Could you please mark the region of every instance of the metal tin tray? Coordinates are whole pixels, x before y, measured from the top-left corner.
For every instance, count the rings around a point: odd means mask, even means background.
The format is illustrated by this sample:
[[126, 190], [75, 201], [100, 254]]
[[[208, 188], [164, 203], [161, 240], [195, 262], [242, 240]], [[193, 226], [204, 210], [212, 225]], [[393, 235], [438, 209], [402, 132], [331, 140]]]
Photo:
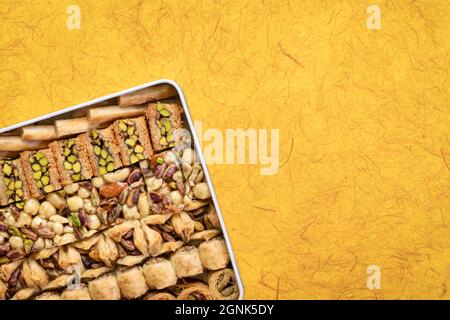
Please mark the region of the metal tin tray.
[[54, 120], [71, 118], [84, 116], [89, 108], [94, 107], [111, 104], [114, 99], [122, 95], [140, 90], [146, 88], [162, 84], [167, 84], [173, 86], [176, 90], [184, 111], [184, 120], [188, 127], [194, 142], [194, 147], [205, 174], [206, 180], [210, 190], [215, 209], [218, 215], [223, 234], [231, 260], [232, 267], [235, 274], [239, 290], [239, 300], [243, 299], [244, 290], [232, 248], [222, 215], [213, 186], [211, 180], [207, 166], [202, 153], [201, 148], [195, 129], [183, 91], [179, 85], [174, 81], [165, 79], [149, 82], [132, 88], [121, 91], [70, 107], [29, 120], [22, 122], [0, 129], [0, 134], [12, 135], [17, 134], [22, 127], [34, 124], [51, 124]]

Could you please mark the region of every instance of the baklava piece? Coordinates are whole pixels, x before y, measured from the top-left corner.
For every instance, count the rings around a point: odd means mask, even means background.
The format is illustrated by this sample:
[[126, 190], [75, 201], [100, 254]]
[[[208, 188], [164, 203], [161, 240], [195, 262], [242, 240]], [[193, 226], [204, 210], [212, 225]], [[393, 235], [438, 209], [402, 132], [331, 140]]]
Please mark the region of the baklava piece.
[[53, 153], [56, 160], [57, 167], [60, 177], [62, 185], [67, 185], [76, 182], [89, 179], [92, 177], [92, 171], [88, 156], [85, 150], [79, 146], [83, 145], [78, 137], [65, 140], [52, 142], [49, 146]]
[[94, 176], [101, 176], [122, 167], [122, 163], [120, 159], [120, 151], [116, 143], [115, 136], [112, 128], [109, 127], [101, 130], [92, 130], [88, 133], [81, 134], [79, 137], [81, 150], [86, 153], [89, 157]]
[[206, 269], [211, 270], [217, 270], [225, 268], [229, 263], [230, 259], [226, 245], [225, 240], [218, 238], [214, 238], [214, 239], [201, 243], [199, 247], [199, 254], [202, 264]]
[[121, 157], [123, 164], [127, 166], [148, 158], [153, 154], [150, 138], [145, 119], [143, 116], [138, 118], [117, 120], [113, 125], [118, 145], [120, 149]]
[[81, 286], [77, 288], [69, 289], [64, 290], [61, 296], [62, 300], [92, 300], [91, 296], [88, 289], [85, 285], [81, 285]]
[[93, 300], [120, 300], [121, 296], [119, 287], [117, 281], [116, 277], [113, 275], [108, 275], [89, 282], [89, 291], [91, 296]]
[[149, 123], [150, 133], [154, 150], [158, 151], [174, 147], [182, 138], [181, 131], [183, 127], [181, 116], [182, 112], [182, 109], [180, 105], [176, 103], [158, 103], [150, 103], [146, 115]]
[[145, 294], [148, 289], [141, 267], [137, 267], [121, 272], [117, 273], [117, 282], [121, 291], [123, 297], [127, 299], [134, 299], [139, 297]]
[[187, 246], [183, 247], [177, 251], [171, 256], [170, 260], [175, 270], [178, 277], [192, 277], [201, 274], [203, 271], [203, 267], [199, 256], [199, 252], [197, 248], [193, 246]]
[[8, 160], [0, 159], [0, 205], [2, 206], [14, 203], [16, 203], [16, 206], [22, 209], [24, 205], [23, 201], [29, 198], [29, 193], [27, 184], [25, 176], [19, 159], [13, 160]]
[[175, 285], [177, 282], [177, 276], [174, 268], [168, 260], [161, 258], [150, 259], [143, 267], [143, 270], [148, 286], [153, 289], [163, 289]]
[[28, 185], [32, 197], [37, 198], [45, 194], [61, 189], [61, 185], [59, 179], [59, 175], [56, 168], [56, 162], [50, 149], [43, 149], [45, 150], [33, 151], [24, 151], [20, 156], [23, 169]]

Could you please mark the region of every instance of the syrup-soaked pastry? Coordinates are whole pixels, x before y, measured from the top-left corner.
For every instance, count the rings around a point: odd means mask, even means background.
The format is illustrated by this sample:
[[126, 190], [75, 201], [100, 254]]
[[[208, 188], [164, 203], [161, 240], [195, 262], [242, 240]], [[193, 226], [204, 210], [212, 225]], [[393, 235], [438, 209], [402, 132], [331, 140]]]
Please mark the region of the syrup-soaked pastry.
[[61, 189], [61, 186], [58, 172], [56, 167], [56, 163], [52, 152], [48, 149], [44, 149], [37, 151], [26, 151], [21, 153], [20, 157], [22, 166], [30, 191], [31, 196], [34, 198], [38, 198], [43, 195]]
[[81, 139], [78, 137], [65, 140], [52, 142], [49, 146], [52, 151], [55, 158], [62, 185], [66, 185], [84, 180], [90, 179], [93, 175], [89, 157], [85, 149], [81, 147], [82, 143]]
[[202, 242], [199, 246], [199, 254], [203, 267], [209, 270], [217, 270], [225, 268], [230, 262], [230, 258], [227, 247], [224, 240], [219, 238], [215, 238], [208, 241]]
[[109, 128], [99, 130], [95, 129], [83, 134], [79, 136], [81, 147], [89, 156], [94, 176], [101, 176], [122, 167], [122, 163], [120, 157], [120, 150], [117, 145], [114, 133], [112, 127], [107, 127]]
[[22, 167], [21, 163], [19, 159], [12, 160], [4, 159], [0, 159], [0, 205], [2, 206], [14, 203], [16, 203], [16, 206], [22, 209], [24, 205], [23, 201], [30, 197], [27, 183]]
[[100, 278], [93, 280], [89, 282], [89, 291], [91, 296], [93, 300], [119, 300], [121, 297], [120, 289], [116, 277], [113, 275], [107, 275]]
[[125, 119], [118, 120], [112, 125], [116, 136], [116, 140], [120, 150], [122, 162], [126, 166], [133, 164], [150, 157], [153, 153], [145, 117], [141, 117], [137, 118]]
[[123, 297], [127, 299], [134, 299], [144, 295], [148, 291], [148, 287], [143, 274], [142, 267], [136, 267], [131, 269], [124, 271], [119, 272], [116, 274], [117, 282]]
[[170, 258], [170, 262], [171, 262], [175, 270], [178, 277], [190, 277], [198, 275], [203, 272], [203, 267], [199, 255], [198, 249], [194, 246], [187, 246], [181, 248], [174, 253]]
[[148, 261], [143, 265], [143, 270], [147, 284], [151, 288], [160, 290], [174, 285], [177, 283], [177, 276], [174, 268], [170, 261], [163, 258], [156, 258]]
[[151, 138], [152, 138], [152, 144], [155, 151], [158, 151], [173, 147], [181, 140], [182, 136], [177, 130], [183, 128], [182, 118], [181, 120], [182, 109], [180, 105], [176, 103], [162, 103], [159, 102], [150, 104], [146, 114], [149, 125]]

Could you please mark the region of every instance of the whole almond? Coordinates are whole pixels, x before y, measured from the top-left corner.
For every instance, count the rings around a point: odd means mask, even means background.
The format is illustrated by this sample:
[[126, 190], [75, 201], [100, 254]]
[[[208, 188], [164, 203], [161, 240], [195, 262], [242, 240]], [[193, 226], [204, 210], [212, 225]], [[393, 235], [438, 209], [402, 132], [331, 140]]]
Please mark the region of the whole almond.
[[108, 184], [101, 187], [100, 190], [100, 195], [105, 198], [112, 198], [120, 196], [120, 195], [127, 186], [127, 184], [125, 183], [118, 182], [116, 183]]

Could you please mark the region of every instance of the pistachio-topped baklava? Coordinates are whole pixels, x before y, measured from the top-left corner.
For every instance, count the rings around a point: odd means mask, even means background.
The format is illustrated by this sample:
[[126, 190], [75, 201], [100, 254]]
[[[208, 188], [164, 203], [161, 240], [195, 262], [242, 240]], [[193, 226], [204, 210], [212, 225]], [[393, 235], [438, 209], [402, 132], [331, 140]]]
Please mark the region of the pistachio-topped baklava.
[[144, 117], [140, 117], [138, 118], [117, 120], [113, 125], [113, 128], [116, 136], [116, 140], [120, 149], [123, 164], [127, 166], [148, 158], [153, 154], [147, 125]]
[[23, 201], [29, 198], [29, 194], [25, 176], [23, 172], [21, 164], [19, 159], [13, 160], [4, 159], [0, 159], [0, 205], [5, 205], [10, 204], [16, 202], [16, 204], [19, 208], [23, 208]]
[[150, 103], [147, 111], [147, 115], [153, 147], [155, 151], [158, 151], [173, 147], [179, 142], [182, 136], [180, 132], [176, 132], [177, 129], [182, 129], [182, 123], [181, 116], [182, 110], [180, 105], [176, 103]]
[[54, 157], [50, 149], [43, 149], [45, 150], [33, 151], [26, 151], [21, 154], [20, 158], [24, 173], [30, 190], [31, 196], [37, 198], [45, 194], [61, 189], [61, 185], [59, 179], [59, 175], [57, 171]]
[[94, 176], [101, 176], [122, 167], [122, 163], [120, 157], [120, 151], [117, 145], [114, 133], [112, 128], [108, 126], [108, 128], [100, 130], [95, 129], [79, 136], [81, 149], [89, 155], [89, 156]]
[[65, 140], [52, 142], [49, 146], [55, 156], [58, 171], [63, 185], [66, 185], [83, 180], [90, 179], [92, 176], [92, 171], [88, 156], [84, 149], [80, 147], [82, 144], [79, 137]]

